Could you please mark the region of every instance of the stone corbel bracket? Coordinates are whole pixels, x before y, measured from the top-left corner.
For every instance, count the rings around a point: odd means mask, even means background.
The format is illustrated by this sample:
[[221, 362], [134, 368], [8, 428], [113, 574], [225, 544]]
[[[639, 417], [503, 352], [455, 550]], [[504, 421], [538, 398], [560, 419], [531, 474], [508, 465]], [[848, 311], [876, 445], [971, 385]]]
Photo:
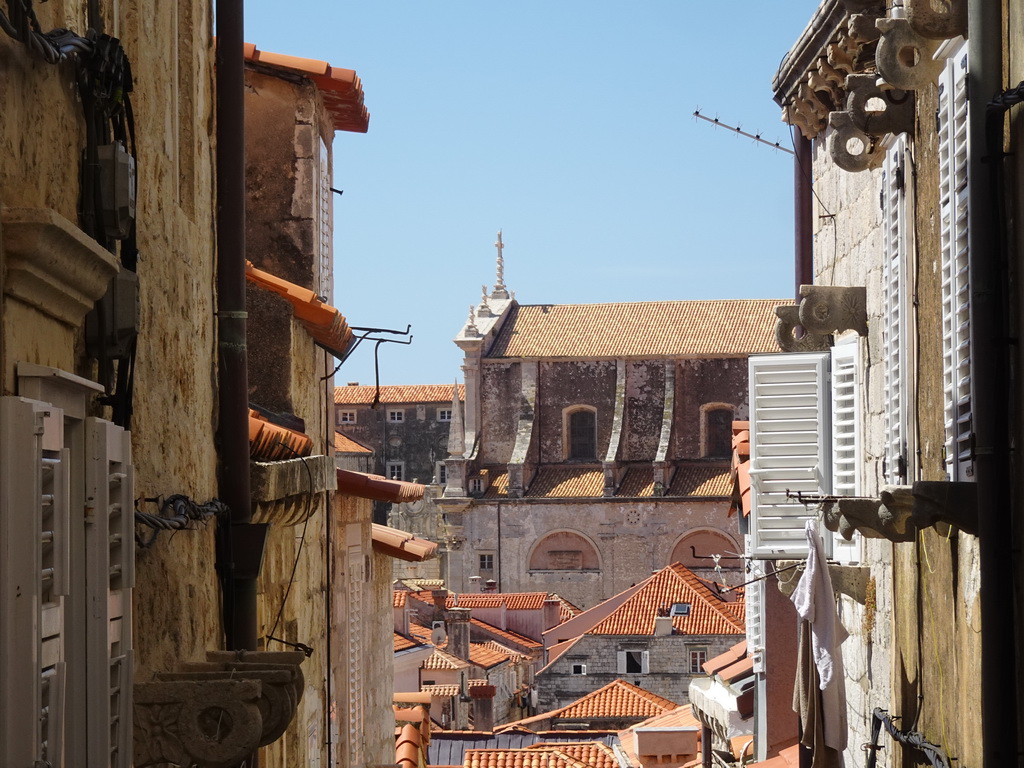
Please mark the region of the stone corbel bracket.
[[807, 334], [825, 336], [848, 330], [854, 330], [861, 336], [867, 336], [866, 288], [810, 285], [801, 285], [799, 291], [802, 298], [798, 308], [799, 323]]
[[828, 150], [836, 165], [843, 170], [854, 173], [880, 167], [884, 159], [884, 150], [875, 139], [858, 126], [849, 112], [832, 112], [829, 116], [829, 126], [833, 131], [828, 137]]
[[133, 693], [133, 757], [136, 768], [167, 763], [205, 768], [226, 768], [239, 764], [257, 749], [263, 725], [258, 703], [261, 693], [261, 683], [256, 680], [209, 680], [205, 681], [166, 681], [134, 684]]
[[978, 520], [976, 485], [972, 483], [936, 481], [919, 481], [910, 486], [893, 486], [883, 489], [878, 498], [842, 498], [824, 507], [824, 522], [827, 529], [839, 533], [848, 541], [856, 530], [868, 538], [883, 538], [896, 543], [915, 541], [919, 529], [934, 527], [942, 534], [954, 527], [977, 536]]
[[801, 308], [797, 305], [780, 305], [775, 308], [775, 313], [778, 318], [775, 331], [776, 340], [780, 348], [786, 352], [799, 352], [822, 351], [829, 349], [832, 343], [832, 338], [828, 335], [817, 335], [805, 332], [800, 336], [798, 330], [803, 328], [799, 314]]
[[[852, 566], [830, 563], [827, 565], [834, 592], [846, 595], [862, 605], [866, 603], [867, 587], [870, 576], [870, 566]], [[786, 561], [780, 560], [775, 563], [779, 573], [777, 580], [778, 590], [787, 597], [792, 594], [804, 572], [806, 566], [800, 561]], [[790, 571], [781, 570], [792, 567]]]
[[966, 0], [945, 0], [939, 4], [932, 0], [904, 0], [907, 19], [916, 33], [925, 38], [940, 40], [949, 39], [959, 36], [966, 36], [968, 17]]
[[945, 64], [941, 60], [935, 61], [934, 55], [939, 45], [938, 41], [921, 36], [912, 26], [908, 19], [899, 19], [885, 18], [877, 20], [876, 24], [881, 33], [876, 53], [876, 65], [879, 73], [884, 80], [899, 89], [906, 91], [919, 90], [936, 81]]
[[870, 136], [880, 136], [911, 132], [914, 126], [915, 100], [913, 93], [896, 89], [882, 89], [875, 75], [863, 74], [861, 75], [849, 75], [846, 79], [847, 98], [846, 103], [846, 111], [850, 114], [853, 124]]

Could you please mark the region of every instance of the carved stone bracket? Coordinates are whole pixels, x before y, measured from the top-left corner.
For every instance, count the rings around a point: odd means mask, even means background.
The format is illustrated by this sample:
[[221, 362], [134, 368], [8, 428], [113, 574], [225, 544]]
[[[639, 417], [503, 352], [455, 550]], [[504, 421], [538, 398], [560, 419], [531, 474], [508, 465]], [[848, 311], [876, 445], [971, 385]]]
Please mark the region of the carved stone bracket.
[[134, 718], [133, 755], [135, 768], [168, 763], [183, 766], [201, 766], [205, 768], [227, 768], [238, 763], [257, 749], [262, 728], [262, 720], [258, 704], [262, 684], [255, 680], [211, 680], [207, 681], [169, 681], [134, 684], [133, 714]]
[[864, 75], [851, 75], [846, 78], [847, 97], [846, 109], [855, 125], [866, 133], [872, 136], [879, 136], [909, 132], [914, 129], [915, 99], [913, 93], [894, 89], [884, 89], [880, 87], [878, 79], [875, 75]]
[[775, 330], [776, 340], [782, 350], [786, 352], [799, 352], [822, 351], [826, 350], [831, 346], [832, 340], [829, 335], [817, 335], [809, 333], [798, 334], [798, 329], [802, 329], [799, 314], [800, 309], [798, 305], [780, 305], [775, 308], [775, 312], [778, 319]]
[[867, 538], [883, 538], [893, 542], [910, 542], [915, 540], [918, 530], [934, 526], [942, 534], [953, 526], [973, 535], [977, 535], [978, 521], [975, 483], [921, 481], [909, 486], [897, 486], [884, 488], [878, 498], [842, 498], [824, 507], [824, 522], [828, 529], [839, 533], [849, 541], [856, 530]]
[[933, 57], [939, 42], [923, 37], [914, 30], [909, 20], [885, 18], [877, 20], [876, 24], [882, 32], [876, 52], [876, 63], [878, 71], [885, 81], [897, 88], [908, 91], [921, 89], [936, 81], [944, 66], [943, 61], [936, 61]]
[[848, 330], [854, 330], [861, 336], [867, 336], [866, 287], [849, 287], [800, 285], [800, 294], [803, 298], [798, 306], [798, 315], [800, 324], [806, 332], [813, 335], [824, 336]]
[[304, 689], [304, 680], [299, 665], [306, 656], [300, 652], [238, 652], [210, 651], [207, 662], [181, 664], [177, 672], [157, 674], [158, 682], [135, 684], [135, 764], [140, 767], [160, 763], [219, 768], [237, 764], [256, 749], [280, 738], [293, 718]]
[[953, 38], [959, 36], [966, 36], [968, 19], [966, 0], [945, 0], [939, 4], [932, 0], [904, 0], [908, 21], [916, 33], [925, 38], [940, 40]]
[[828, 139], [828, 149], [836, 165], [842, 169], [854, 173], [879, 167], [884, 159], [884, 151], [873, 137], [857, 126], [849, 112], [832, 112], [829, 117], [829, 125], [833, 130]]

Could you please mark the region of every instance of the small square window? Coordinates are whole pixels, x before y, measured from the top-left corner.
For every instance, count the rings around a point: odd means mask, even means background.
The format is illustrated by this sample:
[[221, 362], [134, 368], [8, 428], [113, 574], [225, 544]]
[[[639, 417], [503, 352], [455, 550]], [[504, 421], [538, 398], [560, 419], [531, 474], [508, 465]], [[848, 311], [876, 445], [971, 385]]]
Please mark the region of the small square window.
[[404, 418], [405, 414], [403, 410], [387, 410], [387, 418], [389, 422], [404, 422]]
[[587, 669], [586, 664], [580, 663], [573, 663], [571, 669], [571, 675], [587, 675]]
[[386, 467], [387, 477], [392, 480], [400, 481], [404, 480], [404, 462], [388, 462]]
[[452, 409], [438, 409], [437, 414], [437, 420], [444, 422], [450, 422], [452, 418]]
[[707, 660], [707, 648], [702, 647], [700, 648], [691, 648], [689, 652], [690, 665], [690, 674], [701, 674], [703, 671], [703, 666]]
[[336, 413], [336, 423], [340, 425], [343, 424], [353, 424], [357, 423], [356, 411], [352, 410], [338, 410]]
[[447, 470], [445, 462], [436, 462], [435, 480], [436, 484], [445, 485], [447, 481]]
[[484, 571], [493, 571], [494, 567], [494, 554], [479, 554], [479, 570]]
[[471, 478], [469, 481], [469, 491], [472, 493], [481, 493], [483, 489], [483, 484], [482, 479], [478, 478]]
[[689, 616], [691, 611], [691, 603], [679, 602], [681, 603], [673, 603], [669, 615], [674, 617], [679, 616]]

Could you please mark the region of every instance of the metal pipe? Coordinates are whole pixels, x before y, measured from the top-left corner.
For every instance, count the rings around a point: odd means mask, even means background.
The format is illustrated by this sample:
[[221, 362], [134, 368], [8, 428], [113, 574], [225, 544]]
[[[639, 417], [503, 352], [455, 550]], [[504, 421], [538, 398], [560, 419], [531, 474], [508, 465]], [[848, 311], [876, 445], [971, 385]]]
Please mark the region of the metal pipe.
[[1007, 226], [996, 210], [999, 169], [1002, 163], [1003, 115], [995, 116], [995, 146], [986, 145], [987, 102], [1002, 89], [1002, 4], [984, 0], [968, 0], [969, 77], [969, 139], [974, 150], [969, 158], [969, 236], [971, 303], [971, 350], [974, 367], [974, 389], [972, 401], [979, 520], [981, 631], [981, 702], [982, 746], [985, 766], [1017, 764], [1017, 692], [1007, 678], [1007, 664], [1013, 669], [1016, 659], [1013, 581], [1012, 510], [1010, 444], [1010, 403], [1012, 395], [1009, 359], [1006, 286], [1009, 276], [1000, 261], [1000, 227]]
[[251, 505], [248, 430], [248, 392], [246, 326], [245, 257], [244, 43], [243, 0], [216, 0], [216, 62], [217, 283], [218, 391], [219, 420], [220, 498], [230, 507], [230, 526], [218, 526], [220, 571], [224, 588], [224, 623], [228, 649], [257, 649], [256, 574], [238, 572], [236, 562], [246, 559], [252, 539], [243, 529], [251, 522]]
[[812, 190], [812, 141], [803, 136], [799, 129], [791, 128], [794, 134], [794, 202], [795, 300], [800, 303], [800, 285], [814, 283], [813, 264], [813, 213]]

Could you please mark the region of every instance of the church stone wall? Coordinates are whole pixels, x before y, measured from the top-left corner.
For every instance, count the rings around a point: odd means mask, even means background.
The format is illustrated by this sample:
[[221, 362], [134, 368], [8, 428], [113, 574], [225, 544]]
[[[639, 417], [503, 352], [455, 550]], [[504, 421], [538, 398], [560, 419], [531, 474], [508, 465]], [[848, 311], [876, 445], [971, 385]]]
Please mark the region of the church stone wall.
[[620, 455], [621, 461], [653, 461], [656, 456], [663, 420], [665, 385], [665, 362], [640, 361], [626, 363], [626, 376], [625, 428]]
[[585, 405], [596, 409], [596, 460], [603, 459], [609, 442], [614, 415], [616, 380], [616, 365], [614, 361], [589, 362], [585, 361], [566, 362], [542, 362], [540, 366], [537, 413], [534, 428], [540, 440], [540, 464], [560, 463], [566, 459], [567, 436], [563, 434], [563, 411], [570, 406]]
[[717, 358], [680, 361], [677, 365], [675, 381], [675, 412], [669, 458], [686, 459], [702, 458], [701, 433], [701, 406], [710, 403], [724, 403], [735, 406], [734, 419], [745, 419], [747, 415], [747, 363], [745, 358]]
[[481, 443], [479, 465], [507, 463], [511, 457], [515, 441], [521, 401], [521, 367], [519, 363], [500, 362], [481, 365], [480, 401], [481, 409]]

